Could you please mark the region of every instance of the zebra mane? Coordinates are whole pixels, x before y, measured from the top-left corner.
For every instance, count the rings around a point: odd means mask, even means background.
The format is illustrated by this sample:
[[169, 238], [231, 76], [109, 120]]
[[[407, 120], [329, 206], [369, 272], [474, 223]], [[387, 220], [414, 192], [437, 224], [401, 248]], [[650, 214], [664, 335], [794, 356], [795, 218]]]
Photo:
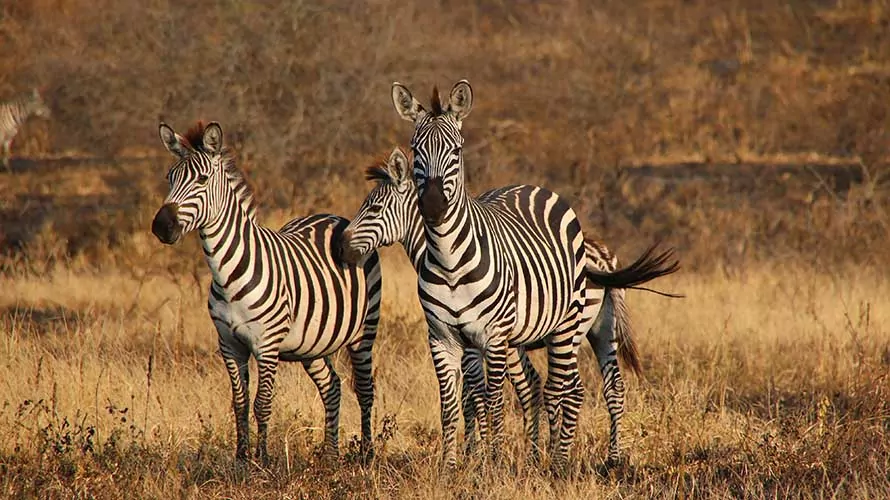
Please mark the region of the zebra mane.
[[[252, 188], [241, 170], [237, 168], [234, 156], [228, 148], [224, 147], [221, 153], [222, 161], [225, 174], [231, 188], [235, 194], [236, 198], [251, 220], [255, 220], [256, 214], [256, 205]], [[194, 150], [202, 153], [209, 154], [203, 142], [203, 138], [206, 125], [202, 121], [198, 121], [195, 125], [188, 130], [183, 138], [187, 141], [188, 145]]]
[[431, 101], [431, 105], [430, 116], [439, 116], [445, 113], [444, 112], [439, 93], [437, 86], [434, 86], [432, 92]]
[[256, 205], [253, 190], [243, 173], [236, 165], [234, 156], [226, 149], [223, 154], [223, 163], [226, 177], [232, 189], [248, 217], [252, 220], [256, 221]]
[[206, 152], [203, 141], [203, 137], [206, 126], [203, 121], [198, 121], [194, 126], [188, 129], [183, 138], [186, 140], [191, 148], [197, 151]]
[[387, 168], [386, 163], [377, 163], [365, 168], [365, 179], [369, 181], [375, 181], [385, 183], [395, 183], [391, 173]]
[[379, 183], [400, 186], [406, 179], [406, 172], [400, 172], [395, 166], [391, 164], [389, 159], [380, 159], [364, 169], [366, 181], [375, 181]]

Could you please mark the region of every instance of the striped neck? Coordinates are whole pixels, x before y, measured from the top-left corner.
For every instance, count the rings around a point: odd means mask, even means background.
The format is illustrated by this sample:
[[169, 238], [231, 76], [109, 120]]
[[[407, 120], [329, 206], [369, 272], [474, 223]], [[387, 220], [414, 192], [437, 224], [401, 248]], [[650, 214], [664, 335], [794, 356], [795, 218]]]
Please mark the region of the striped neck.
[[201, 239], [205, 258], [213, 276], [214, 284], [222, 289], [226, 289], [236, 282], [251, 279], [247, 269], [251, 267], [248, 256], [262, 247], [256, 244], [259, 227], [251, 215], [244, 208], [232, 190], [227, 190], [222, 209], [214, 220], [209, 222], [199, 229], [199, 235]]
[[459, 181], [456, 186], [454, 199], [447, 209], [442, 223], [433, 226], [424, 220], [424, 233], [427, 249], [425, 262], [427, 266], [434, 266], [440, 268], [449, 273], [460, 273], [462, 267], [472, 268], [471, 262], [465, 262], [464, 255], [475, 255], [479, 252], [470, 251], [479, 247], [474, 229], [475, 220], [473, 206], [474, 200], [470, 199], [463, 187], [463, 183]]

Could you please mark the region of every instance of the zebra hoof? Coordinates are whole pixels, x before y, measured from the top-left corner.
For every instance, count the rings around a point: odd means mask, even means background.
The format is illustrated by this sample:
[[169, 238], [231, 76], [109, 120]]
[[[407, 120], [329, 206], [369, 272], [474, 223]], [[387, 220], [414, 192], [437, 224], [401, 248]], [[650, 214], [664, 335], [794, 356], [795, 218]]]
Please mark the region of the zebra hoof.
[[373, 447], [368, 447], [360, 451], [360, 462], [362, 466], [366, 466], [370, 465], [373, 461], [375, 457], [375, 453]]
[[555, 477], [560, 478], [564, 478], [568, 477], [569, 473], [569, 468], [568, 461], [566, 457], [556, 457], [551, 461], [550, 468], [550, 473]]
[[525, 467], [530, 469], [537, 468], [541, 467], [541, 455], [539, 450], [535, 447], [526, 455], [525, 462]]
[[441, 463], [440, 470], [440, 474], [444, 476], [449, 476], [453, 474], [457, 471], [457, 463], [456, 459], [446, 459]]

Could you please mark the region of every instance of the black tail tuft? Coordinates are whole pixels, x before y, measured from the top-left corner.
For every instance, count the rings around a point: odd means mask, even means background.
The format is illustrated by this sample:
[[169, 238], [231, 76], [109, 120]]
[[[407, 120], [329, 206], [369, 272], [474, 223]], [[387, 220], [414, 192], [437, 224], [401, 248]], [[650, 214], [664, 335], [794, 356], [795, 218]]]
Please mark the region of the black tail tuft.
[[677, 272], [680, 268], [679, 261], [674, 258], [674, 252], [672, 248], [655, 255], [656, 248], [660, 245], [656, 243], [648, 248], [637, 260], [628, 266], [611, 272], [603, 272], [590, 269], [585, 270], [587, 278], [596, 285], [606, 288], [635, 288], [654, 279]]

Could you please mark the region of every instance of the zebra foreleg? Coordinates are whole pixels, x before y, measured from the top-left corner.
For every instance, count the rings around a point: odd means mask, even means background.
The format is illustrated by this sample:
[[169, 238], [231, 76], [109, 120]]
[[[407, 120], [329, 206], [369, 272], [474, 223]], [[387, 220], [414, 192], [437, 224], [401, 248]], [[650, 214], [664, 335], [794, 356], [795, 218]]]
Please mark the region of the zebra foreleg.
[[247, 462], [249, 457], [249, 354], [232, 351], [220, 342], [220, 347], [226, 368], [230, 378], [232, 393], [232, 405], [235, 419], [237, 440], [236, 451], [236, 463], [243, 464]]
[[441, 409], [443, 468], [453, 468], [457, 464], [456, 442], [456, 432], [458, 416], [459, 388], [461, 373], [461, 360], [464, 348], [452, 339], [440, 339], [431, 331], [429, 337], [429, 344], [439, 387]]
[[254, 412], [257, 425], [257, 436], [256, 457], [263, 466], [268, 465], [269, 461], [267, 446], [267, 439], [268, 423], [271, 413], [272, 401], [274, 394], [274, 385], [279, 362], [278, 349], [274, 347], [256, 357], [257, 362], [258, 382], [257, 394], [254, 403]]
[[339, 413], [341, 393], [340, 380], [333, 368], [328, 357], [303, 362], [304, 367], [312, 380], [317, 387], [325, 409], [325, 455], [332, 459], [338, 457], [338, 445]]
[[373, 458], [373, 443], [371, 421], [374, 396], [374, 388], [371, 343], [363, 341], [356, 346], [349, 346], [348, 350], [353, 366], [354, 389], [358, 399], [361, 415], [361, 431], [362, 435], [360, 449], [362, 460], [366, 462]]
[[528, 459], [529, 463], [537, 463], [540, 457], [539, 442], [539, 428], [540, 412], [543, 405], [541, 379], [530, 360], [525, 349], [521, 348], [509, 349], [508, 353], [507, 364], [508, 375], [515, 390], [523, 412], [525, 433], [530, 443]]
[[480, 438], [485, 443], [489, 436], [487, 412], [485, 408], [485, 380], [483, 368], [483, 362], [480, 351], [474, 348], [466, 348], [462, 360], [463, 382], [462, 400], [465, 429], [465, 453], [470, 455], [475, 449], [476, 438], [475, 431], [475, 425], [478, 418], [479, 422]]

